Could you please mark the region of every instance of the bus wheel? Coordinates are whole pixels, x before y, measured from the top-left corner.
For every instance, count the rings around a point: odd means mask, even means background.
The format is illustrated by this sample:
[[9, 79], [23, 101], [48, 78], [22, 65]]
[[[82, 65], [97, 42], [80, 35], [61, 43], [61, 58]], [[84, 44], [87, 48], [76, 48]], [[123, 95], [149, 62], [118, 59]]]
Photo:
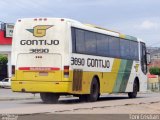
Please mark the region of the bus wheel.
[[138, 82], [139, 81], [135, 80], [133, 86], [133, 92], [129, 92], [128, 95], [129, 98], [136, 98], [138, 90]]
[[87, 95], [87, 101], [89, 102], [93, 102], [97, 101], [97, 100], [99, 96], [99, 90], [100, 92], [99, 88], [100, 90], [98, 80], [94, 77], [91, 84], [90, 89], [90, 93], [91, 94]]
[[58, 94], [50, 93], [40, 93], [40, 96], [43, 102], [49, 104], [53, 104], [58, 102], [59, 96]]

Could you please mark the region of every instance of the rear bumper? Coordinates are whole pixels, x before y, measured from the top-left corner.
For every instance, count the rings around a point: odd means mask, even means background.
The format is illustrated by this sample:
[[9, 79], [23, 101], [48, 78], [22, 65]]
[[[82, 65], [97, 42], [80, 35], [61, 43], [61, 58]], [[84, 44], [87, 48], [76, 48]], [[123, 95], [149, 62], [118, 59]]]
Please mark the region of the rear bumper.
[[57, 81], [59, 82], [47, 82], [37, 81], [39, 82], [35, 81], [12, 81], [11, 87], [12, 91], [17, 92], [27, 92], [31, 93], [29, 92], [35, 93], [46, 92], [61, 93], [70, 93], [70, 90], [71, 82], [67, 81], [63, 82]]

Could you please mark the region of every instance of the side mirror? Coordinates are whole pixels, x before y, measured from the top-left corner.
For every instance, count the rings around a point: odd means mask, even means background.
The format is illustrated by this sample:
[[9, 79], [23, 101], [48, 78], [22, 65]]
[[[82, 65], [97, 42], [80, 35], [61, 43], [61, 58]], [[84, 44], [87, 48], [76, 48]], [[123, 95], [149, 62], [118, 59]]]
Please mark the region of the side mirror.
[[150, 64], [151, 62], [151, 57], [150, 53], [147, 52], [147, 64]]

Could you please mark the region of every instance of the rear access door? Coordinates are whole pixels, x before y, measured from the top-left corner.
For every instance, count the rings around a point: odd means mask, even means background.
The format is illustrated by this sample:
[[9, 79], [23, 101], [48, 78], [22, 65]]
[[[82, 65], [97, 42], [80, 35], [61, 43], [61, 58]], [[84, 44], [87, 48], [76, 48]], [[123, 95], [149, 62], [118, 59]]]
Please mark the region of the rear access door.
[[32, 54], [20, 54], [18, 55], [17, 64], [18, 70], [17, 79], [20, 80], [30, 80], [35, 81], [33, 80], [46, 81], [61, 81], [62, 77], [61, 67], [62, 61], [61, 62], [62, 57], [61, 54], [54, 54], [50, 53], [52, 54], [36, 54], [38, 55]]

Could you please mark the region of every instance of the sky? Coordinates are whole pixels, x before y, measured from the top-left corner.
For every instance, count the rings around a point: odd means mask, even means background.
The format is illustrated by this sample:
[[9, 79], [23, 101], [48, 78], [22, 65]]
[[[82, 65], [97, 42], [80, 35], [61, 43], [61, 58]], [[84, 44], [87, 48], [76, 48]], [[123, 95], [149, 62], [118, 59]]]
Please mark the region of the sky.
[[0, 21], [8, 23], [15, 23], [17, 19], [30, 17], [34, 18], [41, 17], [58, 17], [74, 19], [83, 23], [92, 24], [99, 26], [125, 34], [134, 36], [140, 38], [145, 41], [148, 47], [160, 47], [160, 0], [0, 0]]

